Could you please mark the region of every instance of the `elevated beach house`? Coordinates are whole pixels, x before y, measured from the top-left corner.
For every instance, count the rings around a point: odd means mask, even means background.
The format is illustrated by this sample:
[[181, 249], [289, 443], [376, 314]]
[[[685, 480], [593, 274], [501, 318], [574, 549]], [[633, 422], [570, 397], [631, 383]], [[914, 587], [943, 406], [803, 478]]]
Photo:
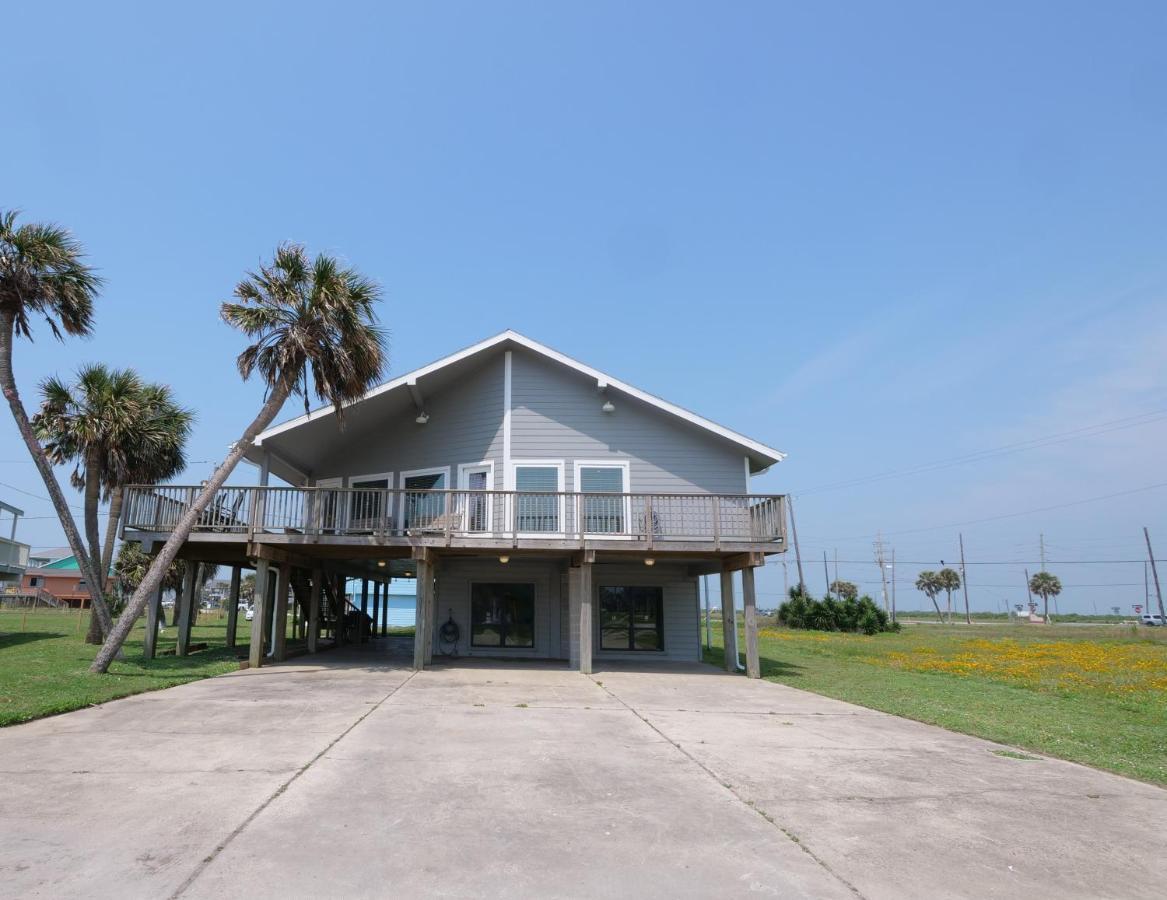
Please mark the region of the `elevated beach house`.
[[[181, 552], [185, 559], [232, 566], [232, 593], [237, 596], [241, 568], [256, 572], [251, 664], [283, 658], [296, 638], [314, 652], [324, 641], [375, 640], [383, 627], [387, 579], [416, 578], [415, 667], [425, 667], [435, 655], [561, 659], [587, 673], [597, 660], [665, 659], [691, 661], [700, 659], [699, 577], [721, 576], [723, 616], [733, 623], [734, 573], [741, 571], [748, 672], [758, 675], [753, 569], [786, 548], [784, 497], [750, 493], [750, 478], [782, 460], [782, 453], [593, 368], [509, 330], [379, 386], [344, 411], [344, 428], [328, 407], [268, 429], [247, 454], [258, 469], [258, 485], [224, 487]], [[198, 487], [146, 485], [128, 490], [122, 525], [124, 537], [150, 546], [163, 540]], [[189, 566], [190, 584], [180, 600], [190, 604], [195, 566]]]

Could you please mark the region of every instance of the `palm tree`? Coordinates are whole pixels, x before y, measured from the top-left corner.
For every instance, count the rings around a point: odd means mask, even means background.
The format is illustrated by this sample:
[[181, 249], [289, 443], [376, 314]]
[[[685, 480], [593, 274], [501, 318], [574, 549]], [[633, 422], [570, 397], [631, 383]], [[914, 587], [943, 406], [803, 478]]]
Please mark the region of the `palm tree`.
[[947, 620], [951, 623], [952, 609], [952, 597], [953, 591], [958, 590], [962, 584], [960, 575], [957, 571], [949, 567], [945, 567], [936, 573], [941, 587], [947, 593]]
[[944, 588], [939, 573], [930, 570], [920, 571], [915, 584], [916, 588], [927, 595], [932, 602], [937, 613], [938, 618], [942, 624], [944, 619], [936, 599], [939, 594]]
[[[139, 439], [137, 427], [141, 414], [142, 380], [131, 370], [112, 370], [99, 364], [85, 366], [79, 371], [76, 383], [72, 386], [53, 376], [41, 383], [42, 405], [31, 423], [50, 460], [57, 465], [73, 463], [75, 467], [71, 479], [73, 486], [84, 492], [84, 524], [90, 562], [96, 563], [102, 556], [98, 518], [100, 501], [108, 496], [110, 483], [118, 481], [125, 470], [128, 451]], [[86, 641], [99, 644], [108, 633], [112, 623], [92, 616]], [[98, 570], [98, 582], [91, 582], [90, 591], [93, 607], [105, 606], [104, 589], [108, 571]]]
[[829, 587], [829, 593], [832, 593], [844, 600], [856, 600], [859, 594], [858, 587], [855, 583], [843, 580], [836, 580], [831, 583]]
[[93, 672], [104, 673], [110, 664], [197, 521], [259, 433], [270, 424], [287, 399], [294, 394], [302, 396], [307, 409], [310, 393], [332, 404], [341, 422], [344, 406], [360, 398], [380, 378], [385, 359], [384, 335], [376, 326], [375, 302], [380, 298], [379, 288], [362, 274], [323, 254], [311, 259], [303, 247], [285, 243], [278, 248], [271, 263], [250, 274], [234, 288], [235, 302], [225, 302], [221, 308], [222, 319], [254, 340], [237, 358], [238, 369], [245, 380], [257, 372], [268, 387], [265, 404], [178, 522], [90, 667]]
[[16, 224], [17, 212], [0, 212], [0, 385], [19, 431], [40, 474], [79, 567], [88, 584], [93, 586], [93, 610], [105, 632], [113, 624], [98, 587], [101, 583], [94, 561], [90, 559], [46, 452], [39, 442], [19, 394], [12, 365], [15, 337], [33, 338], [29, 319], [42, 316], [55, 338], [62, 339], [63, 334], [86, 336], [92, 333], [93, 305], [102, 281], [83, 261], [83, 248], [65, 229], [49, 224]]
[[1047, 624], [1051, 622], [1048, 611], [1049, 605], [1049, 598], [1058, 596], [1061, 592], [1062, 586], [1059, 579], [1051, 573], [1042, 571], [1034, 574], [1029, 580], [1029, 588], [1032, 593], [1042, 597], [1044, 605], [1044, 616]]
[[110, 497], [106, 529], [101, 557], [101, 571], [103, 575], [109, 572], [112, 563], [114, 543], [123, 503], [125, 485], [133, 483], [153, 484], [168, 481], [186, 468], [185, 447], [194, 417], [193, 412], [175, 403], [169, 386], [158, 384], [146, 384], [143, 389], [140, 401], [141, 407], [136, 429], [139, 438], [126, 448], [125, 465], [110, 481]]

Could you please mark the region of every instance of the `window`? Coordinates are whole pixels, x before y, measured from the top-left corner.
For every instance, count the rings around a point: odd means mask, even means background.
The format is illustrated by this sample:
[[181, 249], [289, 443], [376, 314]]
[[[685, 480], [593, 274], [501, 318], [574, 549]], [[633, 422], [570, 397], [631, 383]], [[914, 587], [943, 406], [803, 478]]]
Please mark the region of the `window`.
[[514, 499], [515, 531], [536, 534], [561, 532], [562, 498], [557, 492], [562, 491], [563, 462], [522, 462], [514, 465], [514, 491], [519, 492]]
[[30, 587], [38, 587], [40, 584], [40, 576], [30, 576], [29, 583]]
[[448, 487], [448, 468], [435, 468], [401, 473], [401, 486], [405, 493], [402, 513], [403, 519], [403, 528], [423, 528], [433, 525], [435, 520], [444, 514], [446, 507], [446, 494], [428, 492], [443, 491]]
[[[628, 498], [622, 495], [629, 492], [629, 471], [627, 462], [601, 462], [577, 461], [575, 465], [576, 491], [587, 496], [582, 497], [583, 526], [585, 533], [614, 535], [627, 533]], [[596, 494], [613, 494], [618, 496], [604, 497]]]
[[354, 490], [349, 494], [349, 527], [358, 530], [372, 530], [388, 523], [389, 503], [389, 496], [386, 492], [392, 487], [392, 474], [380, 474], [350, 478], [349, 487]]
[[663, 590], [659, 587], [631, 587], [601, 586], [599, 590], [600, 620], [600, 648], [606, 650], [663, 651]]
[[477, 584], [471, 586], [471, 647], [519, 648], [534, 648], [534, 606], [535, 584], [507, 583]]

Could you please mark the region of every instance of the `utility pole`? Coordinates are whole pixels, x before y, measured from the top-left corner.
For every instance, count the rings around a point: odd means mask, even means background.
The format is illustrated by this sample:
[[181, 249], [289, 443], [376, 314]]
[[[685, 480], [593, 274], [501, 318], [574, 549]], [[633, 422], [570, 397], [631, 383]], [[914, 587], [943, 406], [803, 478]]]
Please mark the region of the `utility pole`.
[[1167, 614], [1164, 610], [1164, 605], [1157, 568], [1149, 536], [1149, 532], [1146, 526], [1143, 528], [1147, 547], [1151, 570], [1155, 586], [1160, 617], [1162, 622], [1167, 622]]
[[834, 579], [836, 582], [839, 580], [838, 559], [838, 551], [835, 547], [834, 554]]
[[883, 599], [885, 610], [890, 612], [889, 597], [884, 558], [884, 548], [881, 533], [877, 533], [877, 538], [874, 544], [874, 549], [876, 561], [880, 571], [883, 591]]
[[824, 549], [823, 553], [824, 575], [826, 583], [826, 589], [828, 597], [831, 595], [831, 586], [827, 558], [827, 553]]
[[805, 584], [801, 562], [801, 558], [797, 534], [793, 504], [791, 495], [787, 495], [787, 506], [789, 514], [793, 539], [795, 548], [799, 591], [805, 591]]
[[1044, 538], [1044, 534], [1040, 532], [1039, 539], [1041, 569], [1042, 573], [1046, 571], [1046, 562]]
[[966, 613], [966, 623], [972, 625], [968, 595], [968, 589], [962, 533], [958, 533], [960, 548], [961, 579]]
[[893, 545], [891, 552], [892, 583], [891, 596], [891, 602], [890, 617], [893, 624], [896, 620], [896, 578], [895, 549]]

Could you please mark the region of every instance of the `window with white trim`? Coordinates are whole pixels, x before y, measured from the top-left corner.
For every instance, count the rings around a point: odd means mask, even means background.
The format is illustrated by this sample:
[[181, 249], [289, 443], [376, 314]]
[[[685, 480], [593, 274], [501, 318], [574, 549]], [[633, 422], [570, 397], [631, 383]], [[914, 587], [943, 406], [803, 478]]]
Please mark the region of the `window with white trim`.
[[349, 488], [353, 489], [349, 494], [349, 528], [360, 530], [370, 530], [388, 526], [391, 503], [389, 491], [392, 487], [393, 478], [391, 473], [352, 477], [349, 480]]
[[562, 532], [563, 506], [561, 492], [563, 488], [563, 462], [530, 461], [513, 463], [514, 499], [514, 529], [521, 533], [538, 534]]
[[[629, 468], [627, 462], [599, 462], [577, 461], [575, 465], [576, 492], [584, 495], [582, 499], [584, 531], [589, 534], [623, 534], [627, 532], [628, 508], [628, 499], [625, 495], [629, 493]], [[605, 494], [615, 495], [610, 497], [601, 496]]]
[[432, 525], [446, 512], [446, 495], [442, 493], [429, 493], [445, 491], [448, 487], [449, 471], [447, 467], [401, 472], [401, 485], [404, 499], [402, 512], [403, 528], [424, 528]]

